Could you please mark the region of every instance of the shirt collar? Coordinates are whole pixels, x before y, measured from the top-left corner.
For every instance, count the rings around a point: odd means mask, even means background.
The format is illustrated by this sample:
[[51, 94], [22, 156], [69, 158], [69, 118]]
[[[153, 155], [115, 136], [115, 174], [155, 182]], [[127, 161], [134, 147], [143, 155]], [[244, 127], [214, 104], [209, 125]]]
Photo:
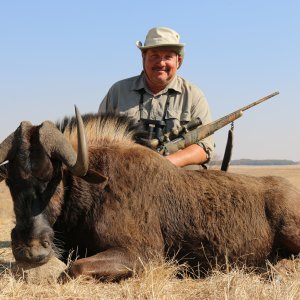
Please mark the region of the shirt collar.
[[143, 89], [145, 89], [144, 79], [143, 70], [140, 75], [136, 77], [132, 84], [132, 85], [131, 89], [135, 91], [139, 91]]

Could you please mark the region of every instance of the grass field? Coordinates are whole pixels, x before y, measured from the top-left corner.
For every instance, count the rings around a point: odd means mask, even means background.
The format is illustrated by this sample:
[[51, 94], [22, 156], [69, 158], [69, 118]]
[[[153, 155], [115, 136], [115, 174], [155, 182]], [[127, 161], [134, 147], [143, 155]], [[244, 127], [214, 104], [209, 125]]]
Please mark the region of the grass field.
[[[141, 276], [129, 279], [117, 284], [112, 283], [108, 284], [100, 283], [82, 277], [64, 284], [52, 283], [43, 283], [37, 284], [27, 283], [22, 280], [16, 280], [11, 273], [11, 267], [14, 263], [10, 245], [10, 232], [14, 224], [14, 216], [10, 196], [5, 185], [1, 181], [0, 186], [0, 299], [282, 299], [286, 300], [293, 299], [300, 299], [300, 270], [297, 259], [293, 261], [289, 270], [283, 269], [278, 269], [274, 266], [270, 266], [268, 276], [255, 274], [244, 269], [232, 269], [229, 265], [227, 273], [217, 270], [210, 276], [204, 279], [191, 279], [187, 277], [178, 280], [175, 275], [180, 267], [173, 263], [157, 262], [152, 262], [145, 265], [145, 270]], [[249, 174], [255, 176], [275, 175], [284, 177], [300, 188], [300, 165], [297, 166], [263, 167], [231, 167], [230, 172]]]

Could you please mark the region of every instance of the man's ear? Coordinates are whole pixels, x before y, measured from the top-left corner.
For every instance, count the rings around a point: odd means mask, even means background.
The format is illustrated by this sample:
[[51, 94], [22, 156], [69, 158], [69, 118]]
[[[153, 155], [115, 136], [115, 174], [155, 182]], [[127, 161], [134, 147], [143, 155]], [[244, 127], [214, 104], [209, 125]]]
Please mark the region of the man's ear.
[[178, 54], [177, 57], [177, 69], [178, 69], [182, 62], [182, 56]]
[[93, 170], [88, 170], [88, 172], [83, 176], [81, 178], [90, 183], [94, 184], [98, 184], [103, 183], [108, 181], [108, 177], [105, 176], [101, 174], [100, 173]]
[[144, 51], [143, 50], [141, 54], [142, 56], [142, 60], [143, 70], [144, 68], [145, 60], [146, 52]]

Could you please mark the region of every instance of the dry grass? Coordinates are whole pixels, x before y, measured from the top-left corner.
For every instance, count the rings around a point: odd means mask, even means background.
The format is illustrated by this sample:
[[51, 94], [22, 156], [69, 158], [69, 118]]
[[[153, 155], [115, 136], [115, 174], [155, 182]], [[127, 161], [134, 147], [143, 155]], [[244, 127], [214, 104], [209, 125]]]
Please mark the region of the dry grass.
[[270, 175], [275, 176], [281, 176], [287, 178], [291, 183], [300, 188], [300, 165], [291, 165], [289, 166], [230, 166], [229, 171], [230, 172], [238, 173], [243, 174], [255, 176], [266, 176]]
[[[187, 277], [183, 279], [177, 279], [175, 274], [183, 267], [170, 262], [151, 262], [145, 265], [143, 274], [124, 281], [118, 284], [105, 284], [83, 278], [79, 278], [64, 284], [53, 283], [49, 284], [30, 284], [21, 280], [17, 280], [12, 276], [10, 267], [14, 262], [10, 247], [10, 231], [13, 226], [13, 214], [11, 200], [7, 189], [2, 182], [0, 186], [0, 299], [217, 299], [282, 299], [287, 300], [300, 298], [300, 264], [298, 260], [290, 261], [291, 265], [288, 269], [284, 267], [279, 269], [275, 266], [270, 266], [268, 274], [260, 275], [245, 269], [230, 269], [225, 273], [217, 270], [211, 275], [204, 279], [191, 279]], [[230, 172], [249, 174], [256, 176], [265, 175], [279, 175], [287, 178], [294, 184], [300, 187], [300, 166], [289, 166], [287, 167], [231, 167]]]

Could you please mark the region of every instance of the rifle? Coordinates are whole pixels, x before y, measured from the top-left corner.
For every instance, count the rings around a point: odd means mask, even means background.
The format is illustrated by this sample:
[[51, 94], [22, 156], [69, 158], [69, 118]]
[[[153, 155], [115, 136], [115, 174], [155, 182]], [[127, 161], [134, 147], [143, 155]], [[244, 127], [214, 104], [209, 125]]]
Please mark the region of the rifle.
[[168, 155], [176, 152], [187, 147], [192, 144], [196, 143], [209, 136], [218, 130], [242, 116], [244, 111], [249, 109], [279, 94], [279, 92], [277, 91], [252, 103], [225, 116], [217, 120], [205, 125], [202, 125], [200, 119], [193, 120], [184, 126], [180, 128], [177, 132], [173, 132], [175, 138], [170, 140], [170, 135], [165, 135], [163, 139], [153, 139], [149, 141], [151, 147], [156, 149], [160, 154], [164, 155]]

